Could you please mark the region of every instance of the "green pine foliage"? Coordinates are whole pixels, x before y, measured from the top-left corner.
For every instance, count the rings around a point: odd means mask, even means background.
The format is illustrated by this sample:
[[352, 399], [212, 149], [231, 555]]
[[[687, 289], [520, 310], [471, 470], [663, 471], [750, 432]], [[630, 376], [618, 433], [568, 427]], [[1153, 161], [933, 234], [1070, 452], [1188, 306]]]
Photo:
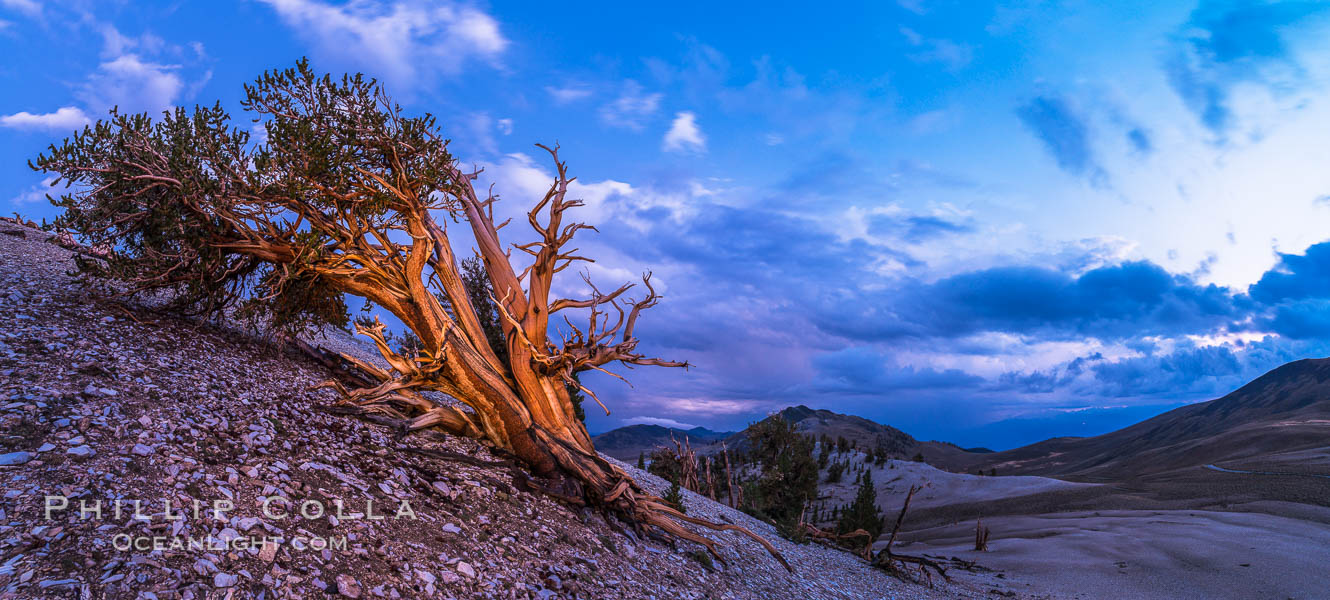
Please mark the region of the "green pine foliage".
[[843, 534], [859, 529], [863, 529], [871, 534], [874, 540], [880, 535], [884, 527], [884, 519], [876, 503], [877, 495], [873, 484], [871, 470], [864, 473], [859, 485], [855, 499], [845, 511], [839, 515], [837, 526], [837, 532]]
[[670, 506], [681, 512], [686, 514], [687, 511], [682, 498], [681, 487], [678, 481], [673, 481], [671, 486], [661, 498]]
[[668, 481], [675, 482], [679, 480], [682, 472], [682, 464], [674, 452], [666, 448], [657, 448], [652, 454], [652, 458], [647, 470], [651, 473], [660, 477]]
[[844, 469], [844, 463], [837, 462], [829, 465], [826, 482], [830, 484], [838, 483], [841, 481]]
[[817, 462], [813, 456], [814, 438], [798, 433], [793, 424], [777, 415], [749, 427], [748, 432], [750, 447], [749, 459], [759, 467], [759, 474], [756, 480], [745, 483], [745, 511], [777, 525], [778, 530], [795, 534], [798, 520], [805, 506], [815, 497], [818, 474]]

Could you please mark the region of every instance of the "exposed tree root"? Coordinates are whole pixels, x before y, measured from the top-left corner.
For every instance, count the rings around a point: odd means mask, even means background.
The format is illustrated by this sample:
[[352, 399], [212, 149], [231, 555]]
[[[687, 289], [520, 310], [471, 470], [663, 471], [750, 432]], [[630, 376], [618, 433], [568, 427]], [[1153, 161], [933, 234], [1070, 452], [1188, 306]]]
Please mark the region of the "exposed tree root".
[[[702, 545], [715, 558], [724, 564], [725, 559], [718, 551], [715, 541], [691, 531], [681, 524], [686, 523], [717, 531], [734, 531], [756, 541], [790, 572], [794, 569], [770, 542], [745, 527], [728, 523], [717, 523], [689, 516], [669, 506], [663, 499], [646, 493], [624, 472], [598, 456], [588, 454], [539, 430], [537, 438], [549, 443], [564, 470], [582, 488], [580, 494], [570, 494], [538, 484], [512, 461], [486, 461], [462, 454], [424, 449], [405, 449], [411, 453], [480, 466], [512, 468], [515, 488], [540, 493], [575, 506], [596, 506], [618, 515], [636, 527], [653, 526], [674, 537]], [[407, 385], [385, 386], [392, 380], [382, 381], [375, 387], [370, 376], [385, 377], [387, 373], [344, 354], [335, 354], [298, 340], [295, 347], [331, 369], [339, 379], [353, 385], [359, 383], [371, 385], [348, 392], [339, 381], [326, 382], [319, 387], [333, 387], [344, 393], [343, 403], [321, 408], [324, 412], [354, 417], [392, 428], [400, 435], [434, 426], [449, 433], [478, 437], [467, 419], [433, 419], [423, 422], [422, 417], [439, 414], [446, 407], [432, 406], [414, 418], [403, 416], [404, 411], [422, 407], [419, 395], [406, 406], [395, 404], [412, 393]], [[384, 403], [385, 397], [393, 403]]]
[[866, 542], [857, 553], [867, 561], [871, 558], [871, 547], [874, 541], [872, 534], [860, 528], [844, 534], [838, 534], [825, 531], [809, 523], [801, 522], [799, 527], [803, 533], [819, 543], [832, 547], [844, 549], [840, 542], [857, 539], [862, 539]]

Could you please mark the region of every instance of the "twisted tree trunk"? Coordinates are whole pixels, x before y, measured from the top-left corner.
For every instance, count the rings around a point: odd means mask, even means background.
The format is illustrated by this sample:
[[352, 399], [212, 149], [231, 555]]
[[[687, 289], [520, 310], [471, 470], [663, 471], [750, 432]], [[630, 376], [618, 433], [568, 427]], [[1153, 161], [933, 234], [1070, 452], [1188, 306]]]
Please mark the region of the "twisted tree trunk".
[[[416, 242], [408, 248], [392, 285], [369, 289], [345, 282], [344, 291], [362, 294], [390, 311], [420, 337], [424, 348], [418, 358], [395, 354], [385, 338], [382, 325], [358, 328], [358, 332], [371, 338], [396, 374], [362, 363], [360, 367], [379, 381], [379, 386], [342, 391], [348, 400], [368, 409], [411, 417], [409, 428], [438, 427], [455, 434], [483, 438], [514, 454], [540, 476], [575, 480], [588, 504], [610, 508], [633, 522], [658, 527], [678, 537], [702, 544], [715, 554], [713, 541], [682, 528], [681, 522], [740, 532], [758, 541], [788, 568], [783, 558], [767, 541], [740, 526], [716, 524], [683, 515], [657, 497], [646, 493], [622, 471], [600, 458], [573, 408], [568, 390], [571, 383], [595, 398], [594, 393], [576, 383], [572, 374], [585, 370], [606, 370], [601, 366], [616, 361], [628, 364], [685, 367], [686, 363], [649, 358], [635, 352], [634, 326], [641, 313], [659, 300], [647, 274], [643, 279], [646, 297], [623, 306], [618, 299], [633, 286], [627, 284], [606, 295], [591, 285], [592, 297], [580, 300], [548, 299], [553, 274], [582, 258], [560, 250], [577, 230], [589, 227], [579, 223], [562, 225], [563, 212], [582, 203], [567, 199], [566, 165], [558, 160], [557, 149], [546, 148], [555, 161], [558, 174], [547, 194], [527, 216], [542, 240], [517, 247], [534, 256], [534, 263], [519, 277], [499, 244], [492, 213], [486, 210], [495, 199], [479, 200], [470, 184], [477, 176], [453, 171], [453, 181], [465, 182], [456, 189], [489, 274], [508, 343], [509, 363], [502, 365], [490, 347], [464, 287], [446, 235], [425, 210], [416, 213], [408, 228]], [[590, 309], [591, 315], [585, 330], [565, 320], [572, 333], [557, 347], [547, 339], [549, 314], [572, 308]], [[453, 308], [454, 319], [420, 282], [425, 265], [437, 276], [438, 286]], [[420, 394], [427, 391], [442, 392], [471, 407], [471, 413], [434, 403]], [[617, 311], [618, 320], [610, 326], [604, 308]], [[520, 288], [521, 278], [530, 278], [527, 290]], [[395, 296], [383, 290], [399, 290]]]
[[[574, 376], [612, 364], [687, 367], [687, 363], [650, 358], [638, 352], [634, 329], [640, 314], [660, 300], [647, 273], [643, 278], [645, 293], [636, 301], [624, 297], [633, 284], [603, 294], [583, 275], [591, 293], [584, 299], [552, 299], [550, 290], [556, 274], [587, 258], [566, 247], [587, 224], [565, 221], [565, 211], [583, 204], [566, 196], [571, 181], [556, 149], [548, 148], [557, 173], [547, 193], [526, 216], [536, 241], [504, 247], [494, 220], [495, 196], [479, 197], [472, 185], [480, 174], [461, 171], [430, 116], [404, 117], [375, 81], [352, 75], [339, 81], [317, 75], [302, 61], [295, 69], [265, 74], [246, 90], [245, 107], [266, 119], [266, 144], [252, 145], [247, 129], [232, 127], [222, 106], [177, 111], [156, 123], [144, 115], [114, 114], [38, 158], [34, 167], [78, 187], [57, 203], [66, 210], [55, 226], [109, 251], [100, 261], [79, 263], [86, 275], [120, 279], [128, 293], [167, 291], [181, 308], [208, 315], [239, 307], [287, 327], [346, 322], [345, 294], [361, 297], [392, 313], [421, 340], [414, 356], [393, 351], [381, 323], [356, 328], [371, 339], [390, 368], [384, 369], [344, 356], [364, 374], [366, 385], [348, 389], [334, 381], [326, 383], [359, 409], [408, 420], [410, 429], [437, 427], [458, 435], [483, 439], [517, 457], [539, 476], [574, 482], [577, 494], [562, 494], [703, 545], [719, 558], [712, 540], [686, 530], [683, 523], [744, 533], [785, 563], [774, 547], [747, 529], [687, 517], [641, 489], [629, 476], [598, 456], [572, 404], [568, 389], [579, 389], [600, 403]], [[497, 356], [465, 286], [445, 224], [465, 222], [486, 268], [506, 343], [507, 360]], [[590, 314], [582, 328], [560, 313], [568, 332], [557, 344], [548, 336], [551, 316], [571, 309]], [[532, 256], [531, 264], [518, 273], [509, 258], [513, 248]], [[467, 411], [432, 399], [433, 392], [448, 395], [466, 406]]]

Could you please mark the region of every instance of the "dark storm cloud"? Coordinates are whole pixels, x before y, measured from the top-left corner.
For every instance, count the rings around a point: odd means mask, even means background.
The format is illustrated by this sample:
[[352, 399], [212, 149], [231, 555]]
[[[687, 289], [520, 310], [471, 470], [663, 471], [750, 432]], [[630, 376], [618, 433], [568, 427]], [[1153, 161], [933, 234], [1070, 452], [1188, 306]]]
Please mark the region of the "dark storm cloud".
[[1255, 300], [1264, 304], [1272, 305], [1291, 300], [1300, 300], [1312, 298], [1330, 298], [1330, 241], [1308, 247], [1303, 254], [1278, 253], [1279, 262], [1248, 289], [1248, 293]]
[[1330, 241], [1310, 246], [1302, 255], [1279, 253], [1279, 262], [1248, 289], [1248, 295], [1265, 309], [1255, 319], [1259, 326], [1293, 339], [1330, 338]]
[[959, 274], [933, 283], [914, 286], [898, 292], [890, 310], [870, 308], [881, 323], [893, 319], [901, 336], [940, 338], [958, 338], [988, 331], [1010, 333], [1036, 338], [1055, 339], [1090, 337], [1107, 340], [1121, 340], [1145, 336], [1195, 334], [1222, 331], [1240, 315], [1242, 302], [1225, 289], [1214, 285], [1200, 285], [1185, 276], [1173, 275], [1153, 263], [1141, 261], [1097, 268], [1076, 276], [1060, 270], [1029, 266], [998, 267]]

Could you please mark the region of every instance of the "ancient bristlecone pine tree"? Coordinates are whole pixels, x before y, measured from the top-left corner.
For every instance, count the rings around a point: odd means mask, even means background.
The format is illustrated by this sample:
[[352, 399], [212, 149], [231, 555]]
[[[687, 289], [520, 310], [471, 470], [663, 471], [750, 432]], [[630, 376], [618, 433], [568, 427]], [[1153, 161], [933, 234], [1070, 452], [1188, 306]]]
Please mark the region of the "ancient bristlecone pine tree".
[[[86, 245], [111, 250], [101, 258], [80, 259], [80, 268], [89, 277], [112, 281], [117, 294], [168, 296], [176, 309], [202, 315], [228, 314], [260, 319], [282, 332], [347, 321], [346, 294], [361, 297], [392, 313], [418, 337], [422, 347], [414, 356], [393, 352], [380, 324], [355, 328], [374, 342], [392, 370], [356, 362], [375, 384], [343, 391], [345, 402], [409, 420], [411, 428], [437, 427], [458, 435], [482, 438], [520, 458], [533, 472], [583, 501], [715, 550], [713, 542], [684, 528], [682, 522], [748, 534], [784, 563], [771, 545], [745, 529], [686, 516], [638, 487], [627, 475], [598, 456], [570, 401], [569, 389], [587, 391], [573, 378], [576, 373], [620, 364], [683, 367], [687, 364], [647, 357], [637, 351], [636, 322], [659, 298], [647, 274], [638, 300], [629, 299], [630, 284], [604, 294], [593, 286], [585, 299], [552, 299], [554, 276], [585, 259], [569, 247], [577, 232], [593, 227], [568, 220], [565, 213], [583, 203], [567, 196], [571, 180], [556, 148], [547, 148], [557, 172], [547, 192], [526, 216], [533, 233], [525, 243], [504, 245], [494, 218], [495, 197], [472, 187], [479, 173], [461, 170], [431, 116], [406, 117], [375, 82], [358, 76], [318, 77], [303, 60], [295, 69], [266, 73], [247, 89], [243, 107], [261, 122], [266, 140], [251, 142], [248, 127], [235, 127], [221, 105], [165, 114], [162, 119], [115, 113], [37, 158], [33, 168], [55, 174], [73, 188], [56, 202], [64, 210], [54, 227], [78, 235]], [[508, 352], [506, 363], [492, 349], [458, 269], [452, 238], [464, 223], [484, 264], [499, 311]], [[431, 400], [427, 392], [445, 393], [470, 408], [464, 411]], [[510, 262], [511, 248], [531, 256], [530, 264], [519, 271]], [[548, 332], [553, 317], [567, 333], [555, 341]]]

